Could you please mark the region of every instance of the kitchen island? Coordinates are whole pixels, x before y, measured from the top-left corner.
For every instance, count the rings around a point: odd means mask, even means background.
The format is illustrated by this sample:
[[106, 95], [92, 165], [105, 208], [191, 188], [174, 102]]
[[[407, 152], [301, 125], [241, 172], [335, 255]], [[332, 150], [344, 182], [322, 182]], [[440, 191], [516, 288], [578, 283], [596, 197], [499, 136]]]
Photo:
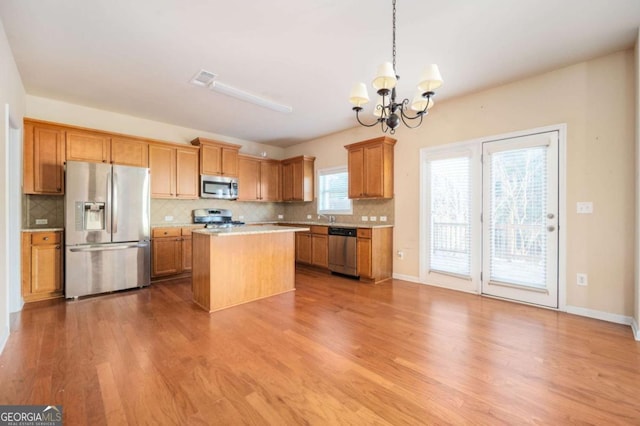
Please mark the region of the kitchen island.
[[295, 232], [310, 230], [307, 228], [265, 225], [218, 229], [200, 229], [192, 231], [192, 254], [193, 258], [192, 273], [193, 301], [208, 312], [212, 312], [252, 301], [295, 290]]

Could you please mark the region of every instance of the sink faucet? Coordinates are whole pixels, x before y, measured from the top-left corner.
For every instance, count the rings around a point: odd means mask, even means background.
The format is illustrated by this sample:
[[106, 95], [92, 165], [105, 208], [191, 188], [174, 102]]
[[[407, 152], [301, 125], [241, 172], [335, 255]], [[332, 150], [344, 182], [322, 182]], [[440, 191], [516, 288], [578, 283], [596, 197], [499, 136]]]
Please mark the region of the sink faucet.
[[328, 216], [323, 214], [318, 214], [318, 218], [319, 220], [321, 216], [322, 217], [327, 218], [330, 224], [331, 224], [335, 223], [336, 219], [335, 216], [331, 215]]

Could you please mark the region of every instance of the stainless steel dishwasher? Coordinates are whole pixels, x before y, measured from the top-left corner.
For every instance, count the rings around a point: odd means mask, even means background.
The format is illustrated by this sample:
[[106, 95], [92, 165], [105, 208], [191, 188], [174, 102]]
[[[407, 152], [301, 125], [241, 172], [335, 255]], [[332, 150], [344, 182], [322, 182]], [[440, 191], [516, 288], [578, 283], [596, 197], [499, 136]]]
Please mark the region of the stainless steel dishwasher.
[[352, 276], [357, 276], [357, 254], [356, 239], [357, 231], [355, 228], [329, 227], [328, 232], [328, 237], [329, 245], [328, 249], [329, 263], [329, 269], [334, 272]]

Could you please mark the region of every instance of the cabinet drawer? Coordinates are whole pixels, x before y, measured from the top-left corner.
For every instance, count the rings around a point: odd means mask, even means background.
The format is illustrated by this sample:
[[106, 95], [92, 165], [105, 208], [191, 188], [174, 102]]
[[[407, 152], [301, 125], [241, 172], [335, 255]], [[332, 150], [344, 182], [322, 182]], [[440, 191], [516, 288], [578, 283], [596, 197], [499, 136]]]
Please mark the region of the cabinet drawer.
[[34, 232], [31, 236], [31, 243], [35, 245], [54, 244], [59, 244], [61, 240], [61, 233], [57, 232]]
[[181, 236], [181, 228], [177, 227], [173, 228], [156, 228], [152, 230], [152, 238], [172, 237], [176, 237]]
[[311, 227], [310, 225], [310, 232], [313, 234], [321, 234], [325, 235], [328, 234], [328, 227], [326, 226], [316, 226], [312, 225]]
[[360, 238], [371, 238], [372, 236], [372, 229], [368, 228], [358, 228], [357, 231], [357, 237]]

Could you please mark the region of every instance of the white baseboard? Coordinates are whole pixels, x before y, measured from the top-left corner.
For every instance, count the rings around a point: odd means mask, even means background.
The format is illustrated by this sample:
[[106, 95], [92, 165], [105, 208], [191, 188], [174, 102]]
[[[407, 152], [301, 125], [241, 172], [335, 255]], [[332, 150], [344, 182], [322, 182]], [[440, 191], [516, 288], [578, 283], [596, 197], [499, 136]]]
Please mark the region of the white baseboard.
[[419, 277], [408, 275], [393, 273], [392, 276], [395, 279], [397, 279], [411, 282], [416, 283], [422, 284]]
[[640, 328], [636, 319], [634, 318], [632, 318], [631, 328], [632, 328], [635, 340], [640, 341]]
[[616, 314], [585, 308], [567, 305], [566, 308], [566, 312], [572, 314], [578, 315], [601, 320], [620, 324], [632, 326], [633, 321], [632, 317]]

